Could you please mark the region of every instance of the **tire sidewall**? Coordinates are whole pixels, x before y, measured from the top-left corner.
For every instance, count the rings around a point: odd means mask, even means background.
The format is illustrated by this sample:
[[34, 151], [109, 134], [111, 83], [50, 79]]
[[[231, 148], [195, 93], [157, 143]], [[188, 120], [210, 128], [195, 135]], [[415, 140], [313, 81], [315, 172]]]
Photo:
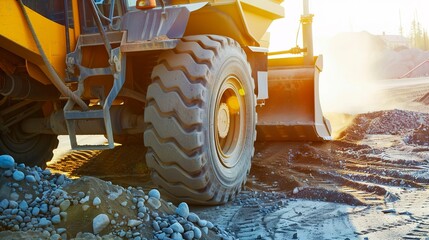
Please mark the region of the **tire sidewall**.
[[[244, 54], [238, 46], [230, 47], [222, 49], [212, 67], [208, 89], [209, 101], [206, 106], [206, 110], [208, 117], [204, 120], [209, 121], [204, 125], [209, 127], [205, 131], [205, 142], [208, 147], [206, 151], [210, 167], [212, 170], [214, 180], [218, 180], [221, 186], [228, 187], [233, 187], [239, 185], [244, 182], [251, 164], [251, 160], [254, 150], [254, 140], [256, 119], [255, 110], [255, 100], [253, 82], [248, 64]], [[216, 111], [216, 106], [219, 95], [222, 88], [229, 76], [233, 76], [237, 78], [245, 92], [244, 99], [244, 103], [246, 110], [243, 124], [245, 124], [244, 129], [240, 138], [242, 140], [238, 147], [241, 148], [238, 157], [238, 161], [233, 167], [227, 167], [222, 164], [217, 152], [216, 145], [215, 123]]]

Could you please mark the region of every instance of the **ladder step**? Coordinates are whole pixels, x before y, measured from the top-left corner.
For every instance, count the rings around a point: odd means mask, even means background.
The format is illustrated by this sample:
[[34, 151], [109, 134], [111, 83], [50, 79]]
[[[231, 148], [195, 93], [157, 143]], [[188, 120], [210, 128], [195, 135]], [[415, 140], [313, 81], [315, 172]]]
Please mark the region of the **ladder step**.
[[73, 111], [65, 111], [64, 114], [65, 119], [69, 120], [78, 119], [91, 119], [104, 118], [103, 110], [98, 110], [80, 111], [75, 110]]

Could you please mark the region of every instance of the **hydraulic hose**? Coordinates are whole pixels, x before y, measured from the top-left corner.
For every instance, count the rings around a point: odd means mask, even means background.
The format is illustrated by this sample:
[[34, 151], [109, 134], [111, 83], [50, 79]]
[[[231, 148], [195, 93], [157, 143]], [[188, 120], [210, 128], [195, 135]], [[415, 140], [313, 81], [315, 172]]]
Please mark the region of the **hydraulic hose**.
[[45, 65], [46, 65], [47, 68], [51, 76], [49, 78], [54, 86], [65, 96], [69, 97], [71, 99], [77, 104], [85, 111], [89, 109], [87, 105], [82, 99], [71, 91], [63, 82], [49, 61], [44, 51], [36, 34], [32, 24], [29, 18], [26, 10], [23, 3], [22, 4], [22, 0], [18, 0], [21, 10], [26, 20], [28, 26], [31, 32], [36, 45]]

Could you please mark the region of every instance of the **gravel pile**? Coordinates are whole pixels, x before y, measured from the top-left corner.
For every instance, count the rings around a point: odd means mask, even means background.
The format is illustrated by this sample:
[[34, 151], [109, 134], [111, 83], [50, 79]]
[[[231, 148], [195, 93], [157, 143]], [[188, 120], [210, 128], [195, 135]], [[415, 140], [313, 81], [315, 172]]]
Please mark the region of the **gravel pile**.
[[429, 146], [429, 125], [425, 124], [421, 124], [417, 129], [415, 129], [404, 137], [404, 142], [406, 142], [408, 144], [412, 144], [424, 146]]
[[182, 203], [177, 207], [170, 203], [163, 200], [158, 190], [153, 189], [146, 194], [142, 188], [124, 188], [93, 177], [82, 177], [78, 179], [72, 180], [63, 175], [51, 173], [48, 169], [44, 170], [38, 167], [31, 167], [16, 163], [10, 155], [0, 155], [0, 238], [15, 236], [16, 238], [67, 239], [132, 239], [229, 239], [229, 235], [210, 222], [199, 218], [195, 213], [191, 213], [187, 204]]
[[411, 131], [418, 128], [423, 124], [429, 124], [429, 114], [417, 112], [401, 110], [392, 110], [390, 111], [381, 111], [357, 115], [350, 126], [341, 133], [339, 138], [343, 140], [350, 140], [355, 141], [363, 139], [366, 134], [375, 134], [398, 135], [404, 135]]

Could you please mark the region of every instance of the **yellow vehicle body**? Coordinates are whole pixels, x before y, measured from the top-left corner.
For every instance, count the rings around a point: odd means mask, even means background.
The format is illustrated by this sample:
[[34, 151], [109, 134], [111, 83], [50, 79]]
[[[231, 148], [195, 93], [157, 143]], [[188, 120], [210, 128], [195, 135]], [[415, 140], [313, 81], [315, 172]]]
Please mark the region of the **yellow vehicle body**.
[[[330, 139], [330, 124], [323, 116], [318, 97], [319, 75], [323, 67], [323, 58], [312, 56], [311, 31], [312, 15], [304, 11], [301, 21], [305, 38], [303, 47], [273, 54], [268, 52], [269, 38], [267, 31], [272, 21], [285, 16], [281, 0], [158, 0], [136, 8], [131, 0], [20, 0], [1, 0], [0, 8], [0, 154], [8, 154], [30, 165], [38, 164], [42, 166], [52, 157], [52, 151], [58, 144], [57, 135], [69, 135], [72, 149], [100, 149], [113, 148], [115, 144], [144, 143], [147, 148], [146, 160], [154, 181], [177, 199], [202, 204], [220, 204], [232, 199], [243, 187], [250, 169], [257, 130], [259, 139], [281, 141], [316, 141]], [[95, 146], [79, 145], [76, 137], [80, 134], [104, 135], [107, 139], [107, 145]], [[297, 54], [292, 58], [281, 57], [285, 53]]]

